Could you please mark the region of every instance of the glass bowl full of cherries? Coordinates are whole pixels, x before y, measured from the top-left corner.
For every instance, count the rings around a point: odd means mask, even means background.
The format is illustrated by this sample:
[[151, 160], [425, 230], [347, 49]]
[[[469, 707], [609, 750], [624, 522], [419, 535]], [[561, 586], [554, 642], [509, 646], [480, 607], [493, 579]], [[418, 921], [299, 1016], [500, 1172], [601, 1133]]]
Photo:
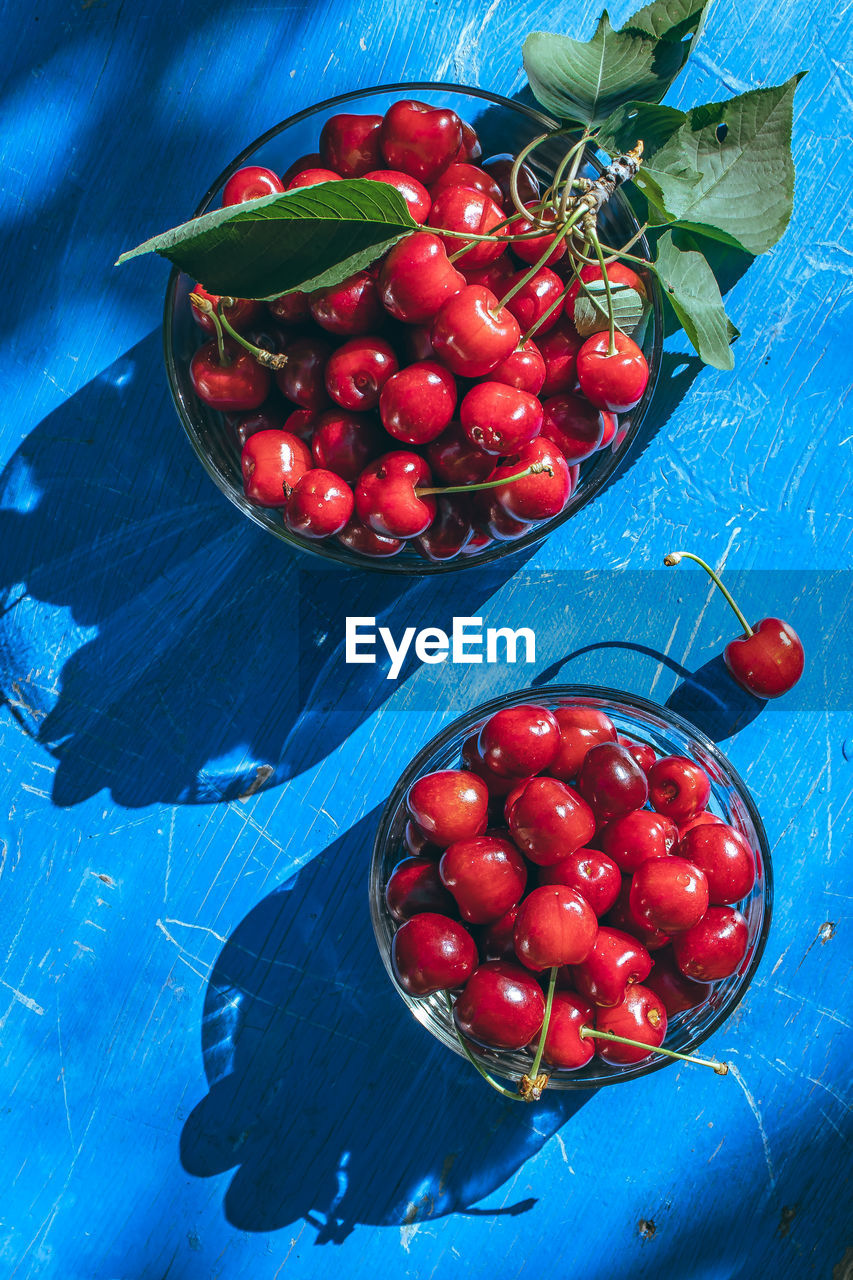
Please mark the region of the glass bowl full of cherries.
[[[650, 272], [615, 261], [616, 247], [648, 251], [624, 193], [610, 189], [591, 223], [564, 211], [581, 190], [595, 194], [604, 171], [587, 145], [572, 146], [545, 114], [484, 91], [442, 84], [409, 84], [362, 90], [318, 104], [278, 125], [246, 148], [214, 183], [195, 216], [287, 191], [322, 199], [341, 180], [380, 190], [399, 192], [413, 221], [409, 232], [338, 284], [265, 296], [262, 272], [250, 299], [211, 294], [212, 285], [175, 270], [169, 282], [165, 312], [165, 355], [172, 395], [191, 444], [214, 481], [245, 515], [287, 543], [341, 563], [402, 573], [434, 573], [485, 563], [538, 543], [600, 492], [623, 463], [647, 411], [660, 361], [662, 329], [659, 289]], [[309, 234], [301, 224], [279, 223], [281, 236]], [[621, 290], [619, 327], [614, 329], [612, 298]]]
[[533, 1102], [545, 1089], [591, 1088], [637, 1078], [686, 1057], [726, 1074], [726, 1063], [696, 1057], [696, 1049], [727, 1019], [744, 996], [761, 958], [770, 923], [773, 885], [770, 852], [757, 807], [731, 764], [701, 732], [671, 711], [626, 693], [580, 685], [516, 692], [480, 706], [442, 731], [408, 766], [387, 802], [376, 837], [368, 886], [373, 924], [383, 963], [410, 1012], [442, 1043], [471, 1062], [492, 1086], [512, 1098]]

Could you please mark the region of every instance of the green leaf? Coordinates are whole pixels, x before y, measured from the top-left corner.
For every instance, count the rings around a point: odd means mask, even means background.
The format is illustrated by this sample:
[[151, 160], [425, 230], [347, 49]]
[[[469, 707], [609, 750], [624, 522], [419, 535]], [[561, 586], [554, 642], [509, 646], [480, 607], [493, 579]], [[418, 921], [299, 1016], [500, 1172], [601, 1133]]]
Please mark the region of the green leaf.
[[[609, 324], [606, 300], [606, 290], [602, 279], [586, 283], [587, 294], [580, 290], [575, 300], [573, 315], [575, 327], [582, 338], [609, 328]], [[644, 319], [648, 306], [644, 298], [630, 286], [613, 282], [610, 287], [616, 326], [630, 336]]]
[[635, 99], [658, 103], [685, 64], [693, 38], [701, 29], [708, 0], [657, 0], [639, 11], [617, 32], [612, 27], [605, 9], [591, 41], [582, 42], [560, 34], [535, 32], [528, 36], [523, 47], [524, 64], [534, 95], [544, 108], [560, 119], [593, 126], [604, 121], [618, 106]]
[[617, 156], [633, 148], [638, 140], [642, 140], [644, 145], [643, 160], [646, 165], [661, 147], [683, 126], [687, 118], [686, 113], [671, 107], [653, 103], [630, 100], [615, 109], [599, 127], [595, 143], [611, 156]]
[[387, 184], [358, 179], [325, 183], [259, 199], [211, 212], [151, 239], [119, 257], [117, 265], [147, 252], [156, 252], [178, 266], [214, 294], [245, 298], [270, 299], [295, 290], [309, 291], [335, 284], [371, 264], [405, 235], [418, 229], [401, 194]]
[[678, 224], [741, 247], [755, 256], [767, 250], [781, 238], [791, 216], [794, 186], [794, 168], [790, 149], [794, 93], [802, 72], [779, 86], [747, 92], [725, 102], [700, 106], [686, 113], [684, 124], [655, 152], [653, 174], [684, 175], [685, 166], [701, 174], [698, 182], [689, 187], [670, 186], [666, 193], [666, 211]]
[[660, 238], [656, 260], [652, 265], [661, 283], [665, 296], [675, 312], [691, 343], [705, 363], [722, 370], [732, 370], [734, 361], [730, 346], [731, 339], [730, 326], [714, 274], [702, 254], [692, 250], [681, 250], [674, 244], [671, 233], [667, 232]]

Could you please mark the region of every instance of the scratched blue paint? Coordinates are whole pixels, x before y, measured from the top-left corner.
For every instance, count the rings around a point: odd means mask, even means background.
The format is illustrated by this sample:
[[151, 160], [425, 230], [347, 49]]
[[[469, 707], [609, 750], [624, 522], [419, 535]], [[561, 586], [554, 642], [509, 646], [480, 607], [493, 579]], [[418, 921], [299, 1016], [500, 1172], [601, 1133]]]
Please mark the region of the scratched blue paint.
[[[10, 38], [0, 102], [0, 221], [5, 269], [0, 349], [0, 593], [0, 735], [0, 1056], [6, 1102], [0, 1112], [5, 1178], [0, 1249], [3, 1276], [75, 1280], [271, 1280], [283, 1276], [611, 1277], [740, 1280], [764, 1269], [786, 1280], [829, 1275], [848, 1247], [841, 1174], [850, 1162], [850, 1003], [843, 990], [850, 930], [851, 661], [850, 377], [851, 253], [846, 132], [853, 87], [849, 20], [841, 0], [812, 15], [792, 3], [720, 0], [673, 100], [686, 106], [813, 69], [798, 92], [794, 145], [801, 194], [788, 237], [732, 289], [727, 304], [742, 333], [733, 376], [701, 371], [672, 348], [654, 412], [628, 468], [597, 502], [531, 558], [437, 585], [334, 573], [285, 552], [242, 521], [197, 467], [167, 399], [158, 331], [166, 271], [151, 263], [113, 270], [119, 251], [186, 217], [212, 178], [253, 136], [316, 99], [375, 82], [446, 77], [512, 94], [521, 90], [520, 37], [532, 26], [589, 31], [594, 15], [574, 4], [439, 5], [432, 0], [274, 4], [54, 3], [0, 7]], [[372, 946], [364, 891], [371, 827], [408, 754], [456, 712], [502, 690], [556, 678], [628, 688], [679, 708], [719, 740], [757, 797], [773, 845], [779, 895], [766, 956], [747, 1000], [709, 1046], [738, 1068], [727, 1080], [679, 1066], [630, 1087], [518, 1114], [485, 1091], [402, 1012]], [[764, 707], [734, 693], [715, 660], [732, 627], [698, 571], [660, 569], [662, 552], [688, 540], [726, 564], [750, 612], [790, 615], [811, 652], [808, 675], [792, 697]], [[533, 669], [405, 667], [399, 683], [377, 668], [341, 665], [346, 613], [372, 614], [395, 631], [477, 613], [486, 625], [533, 624], [540, 640]], [[240, 801], [259, 764], [273, 767], [267, 790]], [[816, 175], [824, 197], [818, 209], [802, 197]]]

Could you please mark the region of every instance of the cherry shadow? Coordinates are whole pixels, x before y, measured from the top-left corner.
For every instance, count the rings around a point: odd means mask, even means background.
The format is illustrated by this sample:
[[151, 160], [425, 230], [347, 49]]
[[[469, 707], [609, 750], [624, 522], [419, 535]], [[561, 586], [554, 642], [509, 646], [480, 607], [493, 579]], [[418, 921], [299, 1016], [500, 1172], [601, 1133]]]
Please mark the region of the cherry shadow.
[[396, 680], [386, 679], [387, 665], [347, 665], [344, 648], [346, 615], [373, 617], [398, 637], [405, 625], [451, 627], [453, 615], [470, 615], [524, 563], [526, 553], [446, 579], [440, 592], [431, 580], [340, 568], [285, 546], [241, 515], [212, 484], [195, 457], [166, 396], [158, 332], [145, 339], [50, 415], [25, 439], [0, 476], [0, 689], [13, 716], [57, 760], [52, 797], [56, 805], [74, 805], [106, 786], [122, 806], [226, 800], [283, 781], [311, 767], [350, 735], [416, 668], [412, 658]]
[[414, 1224], [455, 1212], [521, 1215], [537, 1202], [530, 1197], [497, 1211], [471, 1207], [505, 1183], [594, 1093], [547, 1093], [536, 1106], [506, 1100], [488, 1087], [469, 1064], [437, 1043], [403, 1006], [381, 962], [370, 925], [366, 887], [370, 842], [379, 817], [377, 808], [250, 912], [226, 942], [208, 982], [202, 1024], [202, 1052], [209, 1091], [188, 1117], [181, 1138], [181, 1164], [195, 1177], [210, 1177], [234, 1170], [225, 1197], [226, 1218], [242, 1231], [273, 1231], [301, 1218], [317, 1228], [316, 1244], [341, 1243], [359, 1223], [390, 1225]]

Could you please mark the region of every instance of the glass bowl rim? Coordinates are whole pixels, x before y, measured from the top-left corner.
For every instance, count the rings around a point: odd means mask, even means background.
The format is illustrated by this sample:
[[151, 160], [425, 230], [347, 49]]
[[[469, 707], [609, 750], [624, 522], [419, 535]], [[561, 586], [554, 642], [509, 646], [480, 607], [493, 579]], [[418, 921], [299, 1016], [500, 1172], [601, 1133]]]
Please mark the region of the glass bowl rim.
[[[269, 522], [266, 509], [260, 511], [220, 474], [193, 428], [192, 406], [179, 387], [173, 351], [173, 316], [181, 270], [173, 266], [167, 282], [163, 323], [163, 347], [168, 383], [174, 407], [195, 454], [214, 484], [243, 515], [291, 548], [347, 568], [401, 576], [422, 577], [484, 567], [534, 548], [572, 519], [605, 488], [620, 470], [638, 435], [650, 407], [660, 371], [663, 340], [663, 306], [660, 285], [652, 272], [648, 276], [652, 305], [652, 342], [649, 354], [649, 380], [640, 403], [631, 411], [631, 420], [618, 453], [600, 461], [595, 477], [580, 493], [572, 509], [531, 528], [527, 534], [511, 542], [497, 542], [476, 556], [459, 555], [447, 561], [409, 560], [360, 556], [330, 539], [315, 544]], [[540, 110], [484, 89], [445, 81], [411, 81], [363, 87], [317, 102], [285, 118], [250, 143], [228, 164], [203, 197], [191, 218], [200, 217], [226, 180], [256, 152], [287, 129], [319, 113], [373, 95], [403, 91], [422, 91], [466, 95], [520, 114], [550, 131], [560, 128], [560, 123]], [[610, 201], [639, 229], [640, 224], [621, 188], [617, 188]], [[638, 242], [639, 253], [651, 254], [644, 235]], [[604, 170], [591, 149], [586, 156], [599, 171]]]
[[[657, 703], [624, 690], [580, 684], [558, 684], [517, 690], [496, 696], [455, 718], [419, 751], [398, 779], [383, 807], [373, 845], [369, 867], [368, 896], [375, 941], [392, 986], [414, 1017], [426, 1005], [420, 1000], [405, 993], [395, 981], [389, 953], [384, 950], [381, 927], [388, 917], [378, 891], [379, 871], [390, 832], [391, 823], [410, 786], [435, 754], [472, 724], [507, 706], [528, 702], [536, 706], [537, 696], [611, 704], [650, 715], [687, 735], [713, 759], [744, 805], [756, 835], [763, 878], [763, 916], [752, 956], [736, 991], [731, 992], [705, 1026], [691, 1038], [689, 1048], [678, 1051], [693, 1052], [726, 1022], [748, 993], [764, 952], [772, 921], [774, 886], [771, 851], [763, 822], [749, 789], [728, 758], [706, 734], [689, 720]], [[625, 1065], [623, 1072], [598, 1080], [555, 1073], [550, 1087], [558, 1091], [594, 1089], [644, 1077], [678, 1061], [659, 1054], [649, 1062]], [[458, 1044], [437, 1034], [422, 1019], [418, 1019], [439, 1043], [464, 1057]]]

